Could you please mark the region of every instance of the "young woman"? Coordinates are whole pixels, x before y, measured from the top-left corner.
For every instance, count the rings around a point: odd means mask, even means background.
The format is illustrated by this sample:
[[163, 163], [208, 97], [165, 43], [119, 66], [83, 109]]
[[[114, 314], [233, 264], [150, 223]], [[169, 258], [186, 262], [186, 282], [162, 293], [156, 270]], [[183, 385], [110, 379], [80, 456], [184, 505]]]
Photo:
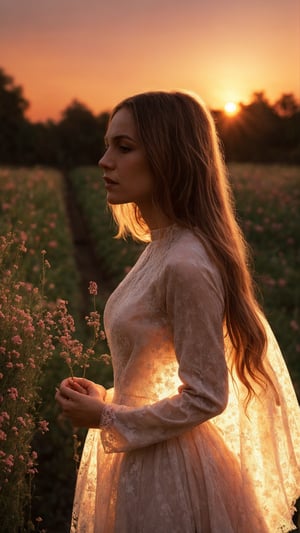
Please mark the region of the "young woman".
[[252, 281], [248, 268], [246, 246], [234, 216], [230, 192], [212, 117], [199, 100], [189, 94], [154, 92], [131, 97], [119, 104], [112, 113], [106, 136], [107, 150], [100, 161], [109, 204], [119, 228], [118, 237], [130, 235], [148, 244], [135, 265], [108, 300], [104, 320], [114, 368], [114, 389], [108, 391], [87, 379], [65, 379], [55, 397], [75, 426], [89, 427], [77, 482], [71, 531], [82, 533], [281, 533], [292, 529], [293, 504], [299, 493], [300, 420], [298, 403], [280, 351], [255, 298]]

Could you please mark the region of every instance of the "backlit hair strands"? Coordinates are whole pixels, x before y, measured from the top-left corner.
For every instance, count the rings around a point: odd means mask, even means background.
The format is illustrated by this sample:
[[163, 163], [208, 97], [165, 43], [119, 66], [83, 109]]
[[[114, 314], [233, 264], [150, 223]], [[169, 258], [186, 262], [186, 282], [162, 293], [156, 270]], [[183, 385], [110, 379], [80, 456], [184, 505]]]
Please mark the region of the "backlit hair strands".
[[[112, 117], [121, 108], [127, 108], [132, 114], [154, 178], [153, 201], [172, 222], [190, 229], [199, 237], [213, 261], [217, 264], [223, 281], [225, 296], [225, 306], [224, 327], [232, 345], [232, 365], [238, 377], [247, 389], [247, 402], [253, 395], [257, 383], [265, 387], [268, 383], [274, 388], [271, 380], [264, 368], [263, 361], [267, 343], [265, 329], [260, 317], [260, 310], [255, 297], [253, 284], [248, 265], [248, 249], [235, 217], [234, 205], [225, 167], [213, 118], [199, 98], [189, 93], [177, 92], [150, 92], [133, 96], [118, 104], [112, 113]], [[120, 238], [130, 234], [134, 239], [146, 242], [150, 240], [149, 231], [136, 204], [110, 205], [115, 220], [119, 228], [117, 236]]]

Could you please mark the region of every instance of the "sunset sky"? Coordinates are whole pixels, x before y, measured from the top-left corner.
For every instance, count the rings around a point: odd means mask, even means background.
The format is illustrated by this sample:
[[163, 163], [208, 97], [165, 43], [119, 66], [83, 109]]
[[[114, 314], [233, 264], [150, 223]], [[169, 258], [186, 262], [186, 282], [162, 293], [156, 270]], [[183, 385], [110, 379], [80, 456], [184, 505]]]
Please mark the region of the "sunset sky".
[[176, 0], [0, 0], [0, 66], [23, 87], [25, 96], [31, 103], [28, 115], [32, 120], [58, 119], [62, 110], [76, 97], [96, 113], [110, 109], [123, 97], [146, 90], [188, 89], [197, 92], [211, 108], [222, 108], [227, 101], [240, 101], [247, 103], [254, 91], [263, 90], [272, 103], [284, 92], [292, 92], [300, 100], [300, 4], [299, 0]]

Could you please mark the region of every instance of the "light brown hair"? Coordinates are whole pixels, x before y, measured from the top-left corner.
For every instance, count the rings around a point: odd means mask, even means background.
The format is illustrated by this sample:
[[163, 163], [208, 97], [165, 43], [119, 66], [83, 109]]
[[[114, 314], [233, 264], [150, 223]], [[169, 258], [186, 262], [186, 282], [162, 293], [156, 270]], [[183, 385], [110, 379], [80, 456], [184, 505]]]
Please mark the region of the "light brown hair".
[[[218, 267], [222, 278], [225, 294], [225, 304], [224, 327], [233, 347], [232, 362], [237, 376], [248, 390], [248, 401], [256, 389], [255, 383], [261, 384], [272, 383], [263, 365], [263, 360], [267, 343], [265, 329], [260, 317], [261, 313], [255, 295], [252, 277], [249, 271], [249, 257], [247, 245], [235, 217], [234, 203], [213, 118], [200, 99], [188, 93], [176, 92], [151, 92], [133, 96], [123, 101], [113, 110], [112, 117], [120, 108], [127, 108], [132, 114], [154, 178], [154, 188], [153, 201], [170, 220], [177, 224], [191, 229], [202, 241], [212, 259]], [[118, 237], [124, 237], [129, 234], [135, 238], [144, 241], [148, 240], [149, 234], [148, 229], [137, 206], [132, 204], [110, 206], [119, 228]]]

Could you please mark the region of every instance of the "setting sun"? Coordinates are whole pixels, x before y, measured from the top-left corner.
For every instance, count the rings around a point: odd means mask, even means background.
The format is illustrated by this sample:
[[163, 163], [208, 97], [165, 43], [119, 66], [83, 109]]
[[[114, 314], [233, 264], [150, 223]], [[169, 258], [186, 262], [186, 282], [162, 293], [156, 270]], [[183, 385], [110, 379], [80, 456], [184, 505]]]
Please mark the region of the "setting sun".
[[238, 106], [235, 102], [231, 101], [225, 104], [224, 109], [226, 114], [231, 116], [235, 115], [238, 111]]

